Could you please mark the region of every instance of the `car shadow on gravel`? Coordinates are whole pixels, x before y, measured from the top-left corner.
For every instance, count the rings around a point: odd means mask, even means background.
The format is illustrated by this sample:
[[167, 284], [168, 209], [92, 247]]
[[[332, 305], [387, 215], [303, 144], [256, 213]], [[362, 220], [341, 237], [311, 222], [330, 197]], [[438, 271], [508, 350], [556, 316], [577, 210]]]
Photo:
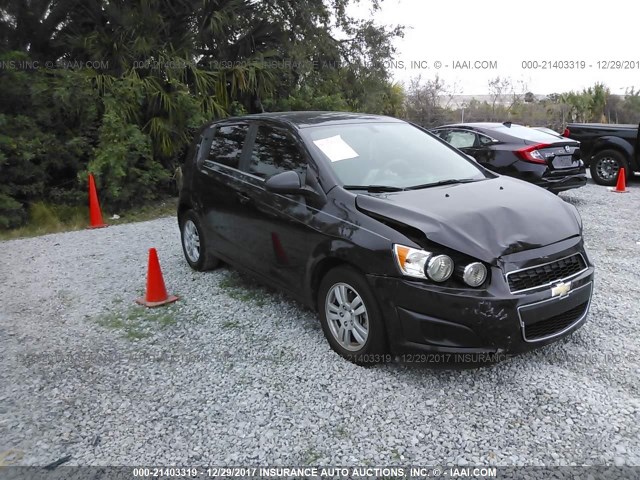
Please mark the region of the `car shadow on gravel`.
[[233, 299], [243, 303], [251, 304], [258, 307], [263, 307], [268, 306], [270, 302], [284, 303], [307, 314], [311, 314], [315, 317], [316, 313], [305, 305], [297, 301], [285, 293], [279, 290], [257, 280], [251, 276], [240, 272], [227, 265], [223, 265], [220, 270], [224, 277], [219, 281], [218, 286], [223, 292]]
[[240, 272], [227, 265], [223, 265], [219, 270], [223, 274], [223, 278], [219, 281], [218, 286], [223, 292], [235, 300], [242, 302], [253, 303], [259, 306], [265, 306], [270, 301], [286, 301], [296, 305], [303, 309], [304, 307], [279, 290], [257, 280], [252, 276]]

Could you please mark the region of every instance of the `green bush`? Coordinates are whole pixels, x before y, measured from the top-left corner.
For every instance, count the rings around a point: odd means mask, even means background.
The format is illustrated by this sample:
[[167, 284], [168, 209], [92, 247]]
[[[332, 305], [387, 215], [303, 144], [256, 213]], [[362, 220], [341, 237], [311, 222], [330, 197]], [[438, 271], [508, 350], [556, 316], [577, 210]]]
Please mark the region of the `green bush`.
[[[51, 70], [39, 69], [29, 70], [7, 69], [0, 72], [0, 91], [4, 92], [0, 106], [0, 228], [6, 229], [18, 227], [28, 221], [28, 206], [34, 202], [75, 203], [86, 200], [86, 188], [78, 179], [78, 172], [86, 169], [86, 165], [93, 156], [94, 145], [97, 141], [97, 129], [99, 117], [99, 100], [89, 78], [81, 72], [70, 70]], [[10, 52], [0, 55], [0, 61], [23, 61], [28, 58], [24, 53]]]
[[105, 205], [114, 208], [123, 208], [136, 203], [140, 204], [158, 197], [160, 183], [168, 180], [171, 174], [153, 159], [151, 138], [142, 132], [137, 125], [128, 123], [119, 115], [115, 98], [110, 98], [105, 101], [106, 110], [100, 130], [99, 143], [95, 157], [88, 165], [88, 170], [94, 174], [101, 190], [100, 195]]

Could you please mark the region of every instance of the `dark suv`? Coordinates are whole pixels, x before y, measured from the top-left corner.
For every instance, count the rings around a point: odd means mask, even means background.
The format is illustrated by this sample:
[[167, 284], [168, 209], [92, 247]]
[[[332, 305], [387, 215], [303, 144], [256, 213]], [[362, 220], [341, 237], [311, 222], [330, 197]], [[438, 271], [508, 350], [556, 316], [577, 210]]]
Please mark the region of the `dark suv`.
[[387, 117], [335, 112], [295, 112], [254, 115], [217, 121], [206, 126], [196, 138], [185, 161], [178, 216], [185, 259], [196, 271], [214, 268], [221, 260], [285, 292], [318, 311], [323, 330], [333, 350], [356, 363], [370, 363], [389, 359], [391, 353], [423, 351], [462, 355], [525, 351], [554, 341], [581, 327], [587, 315], [592, 292], [593, 268], [583, 247], [581, 220], [575, 207], [531, 184], [490, 172], [436, 136], [403, 121]]
[[460, 150], [476, 159], [480, 164], [495, 172], [524, 180], [556, 193], [585, 185], [587, 181], [586, 170], [581, 158], [579, 142], [532, 128], [510, 123], [490, 123], [486, 122], [449, 125], [436, 128], [433, 132]]

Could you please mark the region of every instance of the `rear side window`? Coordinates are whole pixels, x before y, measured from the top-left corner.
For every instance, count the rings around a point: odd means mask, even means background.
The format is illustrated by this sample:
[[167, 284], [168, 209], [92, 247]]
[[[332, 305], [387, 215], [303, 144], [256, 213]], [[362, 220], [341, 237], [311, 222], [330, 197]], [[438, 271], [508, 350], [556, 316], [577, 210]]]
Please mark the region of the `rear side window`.
[[289, 132], [283, 129], [260, 125], [258, 129], [250, 161], [248, 168], [248, 172], [262, 178], [267, 178], [275, 174], [285, 171], [292, 170], [303, 173], [306, 163], [304, 155], [294, 138]]
[[248, 125], [226, 125], [217, 127], [215, 133], [210, 149], [208, 159], [214, 162], [234, 168], [239, 168], [239, 162], [248, 129]]
[[480, 144], [483, 145], [488, 145], [495, 142], [494, 141], [492, 138], [479, 134], [478, 136]]

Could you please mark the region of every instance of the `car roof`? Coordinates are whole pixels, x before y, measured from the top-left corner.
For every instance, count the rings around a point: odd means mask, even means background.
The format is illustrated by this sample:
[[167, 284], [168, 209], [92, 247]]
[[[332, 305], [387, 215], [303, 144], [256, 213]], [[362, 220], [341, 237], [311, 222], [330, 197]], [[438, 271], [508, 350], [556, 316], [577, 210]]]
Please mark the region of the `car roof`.
[[293, 111], [289, 112], [272, 112], [247, 115], [222, 119], [219, 121], [250, 120], [261, 120], [274, 121], [287, 124], [299, 129], [321, 125], [326, 125], [352, 123], [406, 123], [401, 120], [392, 117], [360, 113], [331, 111]]

